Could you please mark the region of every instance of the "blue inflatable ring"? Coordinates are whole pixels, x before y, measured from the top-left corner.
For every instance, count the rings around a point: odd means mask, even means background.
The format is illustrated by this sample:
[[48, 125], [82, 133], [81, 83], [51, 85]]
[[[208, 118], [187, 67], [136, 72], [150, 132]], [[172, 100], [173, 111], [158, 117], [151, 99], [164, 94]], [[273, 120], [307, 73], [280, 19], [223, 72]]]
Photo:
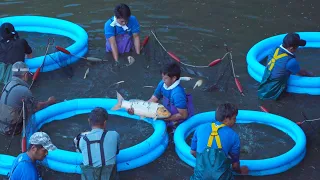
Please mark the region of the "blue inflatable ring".
[[[306, 138], [304, 133], [298, 125], [291, 121], [283, 117], [263, 112], [243, 110], [239, 110], [236, 123], [259, 123], [271, 126], [276, 128], [282, 131], [287, 134], [295, 141], [295, 145], [292, 149], [285, 153], [281, 155], [272, 158], [257, 160], [240, 160], [240, 165], [247, 165], [249, 169], [249, 175], [255, 176], [259, 176], [270, 175], [280, 173], [285, 171], [296, 165], [304, 158], [306, 151]], [[190, 146], [185, 142], [185, 138], [189, 136], [199, 125], [210, 122], [214, 121], [215, 111], [207, 112], [195, 115], [180, 125], [178, 127], [175, 132], [174, 137], [175, 148], [176, 152], [180, 158], [189, 165], [193, 167], [195, 166], [195, 159], [190, 153]]]
[[[280, 35], [274, 36], [263, 40], [253, 46], [249, 51], [247, 55], [247, 62], [248, 66], [247, 68], [249, 73], [251, 77], [255, 79], [256, 81], [261, 82], [264, 72], [265, 68], [262, 64], [258, 63], [265, 58], [272, 49], [282, 44], [283, 39], [286, 34], [282, 34]], [[287, 87], [287, 91], [293, 93], [307, 94], [314, 95], [320, 95], [320, 77], [303, 77], [295, 75], [291, 75], [288, 81]], [[320, 48], [320, 32], [298, 32], [301, 38], [307, 41], [305, 48]]]
[[[138, 144], [128, 148], [120, 150], [119, 154], [117, 156], [117, 165], [118, 171], [123, 171], [133, 169], [142, 166], [151, 162], [163, 154], [168, 144], [168, 135], [166, 131], [166, 124], [160, 120], [153, 121], [153, 119], [146, 118], [146, 122], [150, 123], [154, 129], [154, 133], [144, 141]], [[42, 125], [50, 122], [54, 120], [60, 120], [80, 114], [88, 113], [93, 109], [98, 106], [105, 108], [109, 114], [117, 115], [133, 119], [140, 120], [139, 116], [129, 114], [125, 111], [117, 110], [119, 111], [111, 111], [110, 109], [117, 103], [117, 99], [93, 98], [86, 99], [77, 99], [58, 103], [38, 112], [34, 114], [35, 118], [33, 118], [37, 127], [34, 131], [36, 131], [42, 127]], [[57, 150], [50, 152], [43, 162], [44, 165], [53, 170], [66, 173], [76, 173], [81, 174], [80, 166], [82, 163], [82, 154], [58, 149]], [[15, 157], [4, 155], [0, 155], [0, 174], [4, 175], [8, 173]]]
[[[0, 23], [9, 22], [15, 26], [16, 31], [35, 32], [40, 33], [53, 34], [65, 36], [75, 41], [75, 43], [70, 46], [66, 48], [70, 53], [80, 57], [85, 55], [88, 50], [88, 36], [86, 32], [83, 28], [78, 25], [68, 21], [54, 18], [38, 16], [15, 16], [11, 17], [0, 18]], [[79, 60], [79, 58], [65, 54], [61, 52], [56, 52], [49, 55], [55, 60], [47, 57], [43, 69], [40, 71], [44, 72], [51, 71], [61, 68], [59, 64], [70, 64], [75, 62]], [[31, 72], [35, 72], [38, 67], [39, 69], [44, 59], [44, 55], [39, 57], [32, 58], [30, 59], [26, 59], [26, 62], [29, 67]], [[55, 61], [59, 62], [58, 65]]]

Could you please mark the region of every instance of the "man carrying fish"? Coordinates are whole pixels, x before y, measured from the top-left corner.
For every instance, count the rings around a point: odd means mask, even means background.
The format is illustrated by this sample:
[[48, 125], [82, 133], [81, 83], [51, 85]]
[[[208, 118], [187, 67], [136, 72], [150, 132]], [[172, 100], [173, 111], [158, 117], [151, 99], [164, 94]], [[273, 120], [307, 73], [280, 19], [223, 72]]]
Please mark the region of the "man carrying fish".
[[135, 16], [132, 16], [130, 9], [126, 4], [120, 4], [115, 7], [114, 12], [114, 17], [110, 18], [105, 24], [104, 28], [106, 40], [106, 52], [112, 52], [113, 57], [116, 62], [118, 62], [119, 55], [130, 51], [134, 48], [136, 53], [140, 55], [140, 39], [139, 34], [140, 30], [140, 26]]
[[100, 179], [107, 180], [113, 180], [118, 179], [117, 171], [116, 156], [119, 152], [120, 140], [119, 134], [115, 131], [106, 131], [106, 125], [108, 117], [108, 113], [105, 109], [100, 107], [97, 107], [91, 111], [88, 121], [92, 129], [90, 132], [82, 133], [75, 138], [76, 148], [82, 153], [83, 159], [83, 165], [81, 165], [82, 174], [81, 177], [82, 180], [96, 180]]
[[278, 47], [274, 49], [268, 58], [268, 63], [265, 69], [264, 74], [262, 80], [258, 89], [258, 95], [260, 99], [265, 100], [275, 100], [279, 98], [279, 97], [286, 88], [287, 82], [291, 74], [296, 74], [302, 76], [314, 76], [305, 70], [300, 69], [299, 63], [298, 63], [294, 54], [297, 50], [299, 46], [306, 46], [306, 41], [301, 39], [297, 33], [288, 33], [284, 38], [282, 44]]
[[[192, 101], [192, 95], [186, 95], [184, 88], [180, 84], [181, 68], [177, 63], [173, 62], [172, 63], [166, 64], [163, 68], [161, 72], [162, 75], [162, 79], [158, 85], [154, 93], [148, 102], [152, 102], [156, 103], [163, 98], [162, 105], [171, 113], [170, 117], [163, 119], [167, 122], [167, 126], [174, 128], [188, 118], [192, 116], [194, 111]], [[135, 110], [134, 108], [127, 109], [129, 114], [134, 114]]]
[[9, 81], [10, 81], [11, 75], [11, 67], [13, 63], [20, 61], [24, 61], [26, 55], [28, 59], [29, 58], [32, 58], [32, 50], [28, 43], [25, 39], [20, 39], [18, 34], [15, 30], [14, 26], [10, 23], [3, 23], [0, 28], [0, 34], [2, 39], [0, 41], [0, 85], [5, 84]]
[[189, 180], [234, 180], [232, 170], [238, 173], [243, 175], [248, 174], [248, 166], [240, 166], [240, 139], [237, 133], [230, 128], [235, 124], [238, 111], [236, 106], [229, 103], [218, 105], [215, 115], [215, 121], [208, 123], [202, 125], [197, 128], [193, 136], [191, 143], [191, 153], [196, 159], [196, 164], [194, 169], [194, 173]]
[[23, 104], [25, 104], [26, 117], [30, 117], [35, 112], [55, 103], [56, 101], [54, 97], [50, 97], [47, 101], [43, 102], [37, 102], [33, 96], [31, 91], [29, 90], [29, 86], [27, 82], [30, 76], [29, 69], [25, 63], [20, 61], [13, 64], [12, 69], [12, 76], [11, 81], [6, 84], [2, 91], [0, 101], [0, 133], [7, 135], [20, 134], [22, 130], [23, 124], [23, 118], [22, 114]]

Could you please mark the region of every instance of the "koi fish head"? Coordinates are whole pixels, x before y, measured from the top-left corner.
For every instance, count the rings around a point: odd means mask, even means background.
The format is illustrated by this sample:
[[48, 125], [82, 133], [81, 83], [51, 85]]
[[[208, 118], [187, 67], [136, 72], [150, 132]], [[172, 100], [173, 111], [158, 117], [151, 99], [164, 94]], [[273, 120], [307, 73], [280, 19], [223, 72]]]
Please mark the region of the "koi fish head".
[[170, 117], [171, 115], [170, 111], [166, 109], [163, 105], [162, 105], [158, 107], [157, 110], [157, 118], [160, 118], [161, 119]]

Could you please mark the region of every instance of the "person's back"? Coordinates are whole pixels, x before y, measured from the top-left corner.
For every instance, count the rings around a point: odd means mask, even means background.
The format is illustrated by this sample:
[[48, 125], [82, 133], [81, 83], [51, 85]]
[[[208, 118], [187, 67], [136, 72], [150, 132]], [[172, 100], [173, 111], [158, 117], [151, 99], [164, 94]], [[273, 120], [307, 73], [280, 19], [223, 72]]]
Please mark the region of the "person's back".
[[25, 54], [31, 54], [32, 52], [32, 50], [25, 39], [13, 39], [9, 40], [1, 40], [0, 43], [0, 62], [2, 62], [6, 64], [13, 64], [16, 62], [25, 60]]
[[[226, 156], [227, 156], [240, 153], [238, 151], [240, 148], [240, 140], [239, 136], [232, 128], [225, 126], [221, 128], [220, 128], [218, 132], [219, 134], [223, 152], [224, 152]], [[197, 135], [197, 141], [198, 145], [197, 148], [197, 152], [201, 153], [202, 152], [206, 149], [208, 140], [211, 134], [212, 128], [212, 123], [205, 123], [207, 124], [203, 124], [197, 128], [195, 132]], [[216, 143], [212, 143], [212, 147], [213, 149], [217, 149], [218, 148]], [[222, 123], [218, 121], [214, 121], [213, 123], [217, 125], [221, 125]]]
[[248, 168], [245, 166], [240, 167], [240, 139], [237, 133], [230, 128], [236, 123], [236, 117], [238, 113], [236, 106], [229, 103], [219, 105], [216, 111], [215, 117], [216, 121], [199, 126], [193, 136], [191, 143], [191, 149], [190, 153], [196, 158], [196, 165], [194, 169], [194, 174], [189, 178], [192, 180], [234, 180], [232, 169], [233, 170], [238, 173], [244, 174], [248, 174]]
[[98, 143], [94, 143], [90, 145], [91, 155], [92, 162], [90, 163], [88, 150], [87, 143], [84, 137], [85, 137], [90, 141], [100, 141], [102, 137], [103, 133], [106, 133], [104, 139], [102, 139], [103, 141], [103, 150], [104, 148], [103, 154], [104, 152], [105, 165], [112, 165], [116, 164], [116, 156], [118, 149], [117, 150], [118, 145], [119, 135], [116, 131], [105, 131], [102, 129], [94, 129], [91, 131], [82, 138], [81, 138], [79, 143], [79, 147], [84, 158], [83, 161], [83, 165], [87, 166], [87, 165], [91, 164], [91, 166], [96, 167], [101, 167], [102, 165], [100, 148], [100, 144]]
[[108, 117], [108, 112], [104, 109], [99, 107], [91, 111], [89, 118], [89, 122], [92, 127], [92, 130], [81, 137], [79, 141], [79, 149], [82, 154], [83, 158], [83, 165], [81, 165], [82, 172], [81, 176], [82, 180], [97, 180], [104, 179], [109, 180], [117, 179], [117, 171], [116, 156], [119, 152], [120, 138], [118, 133], [115, 131], [105, 131], [106, 121]]
[[258, 95], [260, 99], [265, 100], [277, 100], [286, 88], [288, 80], [291, 74], [295, 74], [303, 76], [311, 76], [313, 75], [304, 70], [301, 70], [298, 62], [296, 59], [294, 54], [297, 50], [299, 46], [305, 46], [307, 41], [300, 39], [299, 35], [295, 33], [288, 33], [284, 38], [282, 44], [278, 47], [271, 51], [270, 55], [269, 55], [267, 64], [261, 81], [258, 90]]
[[32, 50], [28, 43], [25, 39], [20, 39], [18, 34], [15, 30], [14, 26], [12, 24], [8, 23], [3, 23], [0, 28], [0, 34], [1, 38], [0, 43], [0, 85], [5, 84], [9, 81], [10, 81], [11, 75], [11, 68], [13, 64], [19, 61], [24, 62], [26, 54], [28, 58], [32, 58]]

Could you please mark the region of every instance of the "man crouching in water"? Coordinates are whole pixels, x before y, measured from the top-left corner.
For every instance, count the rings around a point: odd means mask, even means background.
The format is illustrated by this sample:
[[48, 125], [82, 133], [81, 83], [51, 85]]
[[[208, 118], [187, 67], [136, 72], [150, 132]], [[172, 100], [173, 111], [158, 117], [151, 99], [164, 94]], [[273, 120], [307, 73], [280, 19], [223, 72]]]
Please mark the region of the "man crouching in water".
[[119, 134], [115, 131], [106, 131], [106, 123], [108, 118], [108, 114], [106, 110], [100, 107], [97, 107], [91, 111], [88, 121], [92, 129], [90, 132], [82, 133], [75, 138], [75, 142], [77, 150], [82, 153], [83, 159], [83, 165], [81, 165], [82, 172], [81, 179], [84, 180], [96, 180], [100, 179], [107, 180], [114, 180], [118, 179], [117, 171], [116, 156], [119, 152], [120, 138]]
[[[165, 65], [161, 72], [162, 76], [162, 79], [158, 85], [154, 93], [148, 102], [153, 102], [157, 103], [163, 97], [163, 106], [170, 111], [171, 115], [168, 119], [163, 119], [167, 122], [167, 127], [175, 129], [177, 125], [181, 123], [185, 120], [193, 115], [194, 110], [192, 101], [192, 97], [190, 94], [186, 94], [184, 88], [180, 85], [181, 67], [176, 63], [170, 63]], [[128, 110], [128, 114], [133, 114], [134, 110], [132, 108]]]
[[191, 144], [191, 153], [196, 159], [196, 165], [194, 169], [194, 173], [189, 180], [234, 180], [232, 170], [238, 173], [243, 175], [248, 174], [248, 166], [240, 166], [240, 139], [238, 135], [231, 127], [235, 124], [238, 111], [237, 107], [232, 104], [227, 103], [219, 105], [216, 111], [215, 116], [216, 121], [204, 124], [198, 127], [195, 132], [192, 139]]
[[12, 76], [11, 81], [6, 84], [2, 91], [0, 102], [0, 133], [6, 135], [10, 135], [14, 134], [16, 135], [21, 133], [23, 125], [23, 118], [22, 114], [23, 105], [25, 105], [26, 121], [30, 118], [33, 113], [55, 103], [56, 99], [52, 96], [47, 101], [41, 102], [35, 100], [32, 93], [29, 89], [28, 80], [30, 78], [29, 67], [23, 62], [19, 61], [14, 63], [12, 67]]

